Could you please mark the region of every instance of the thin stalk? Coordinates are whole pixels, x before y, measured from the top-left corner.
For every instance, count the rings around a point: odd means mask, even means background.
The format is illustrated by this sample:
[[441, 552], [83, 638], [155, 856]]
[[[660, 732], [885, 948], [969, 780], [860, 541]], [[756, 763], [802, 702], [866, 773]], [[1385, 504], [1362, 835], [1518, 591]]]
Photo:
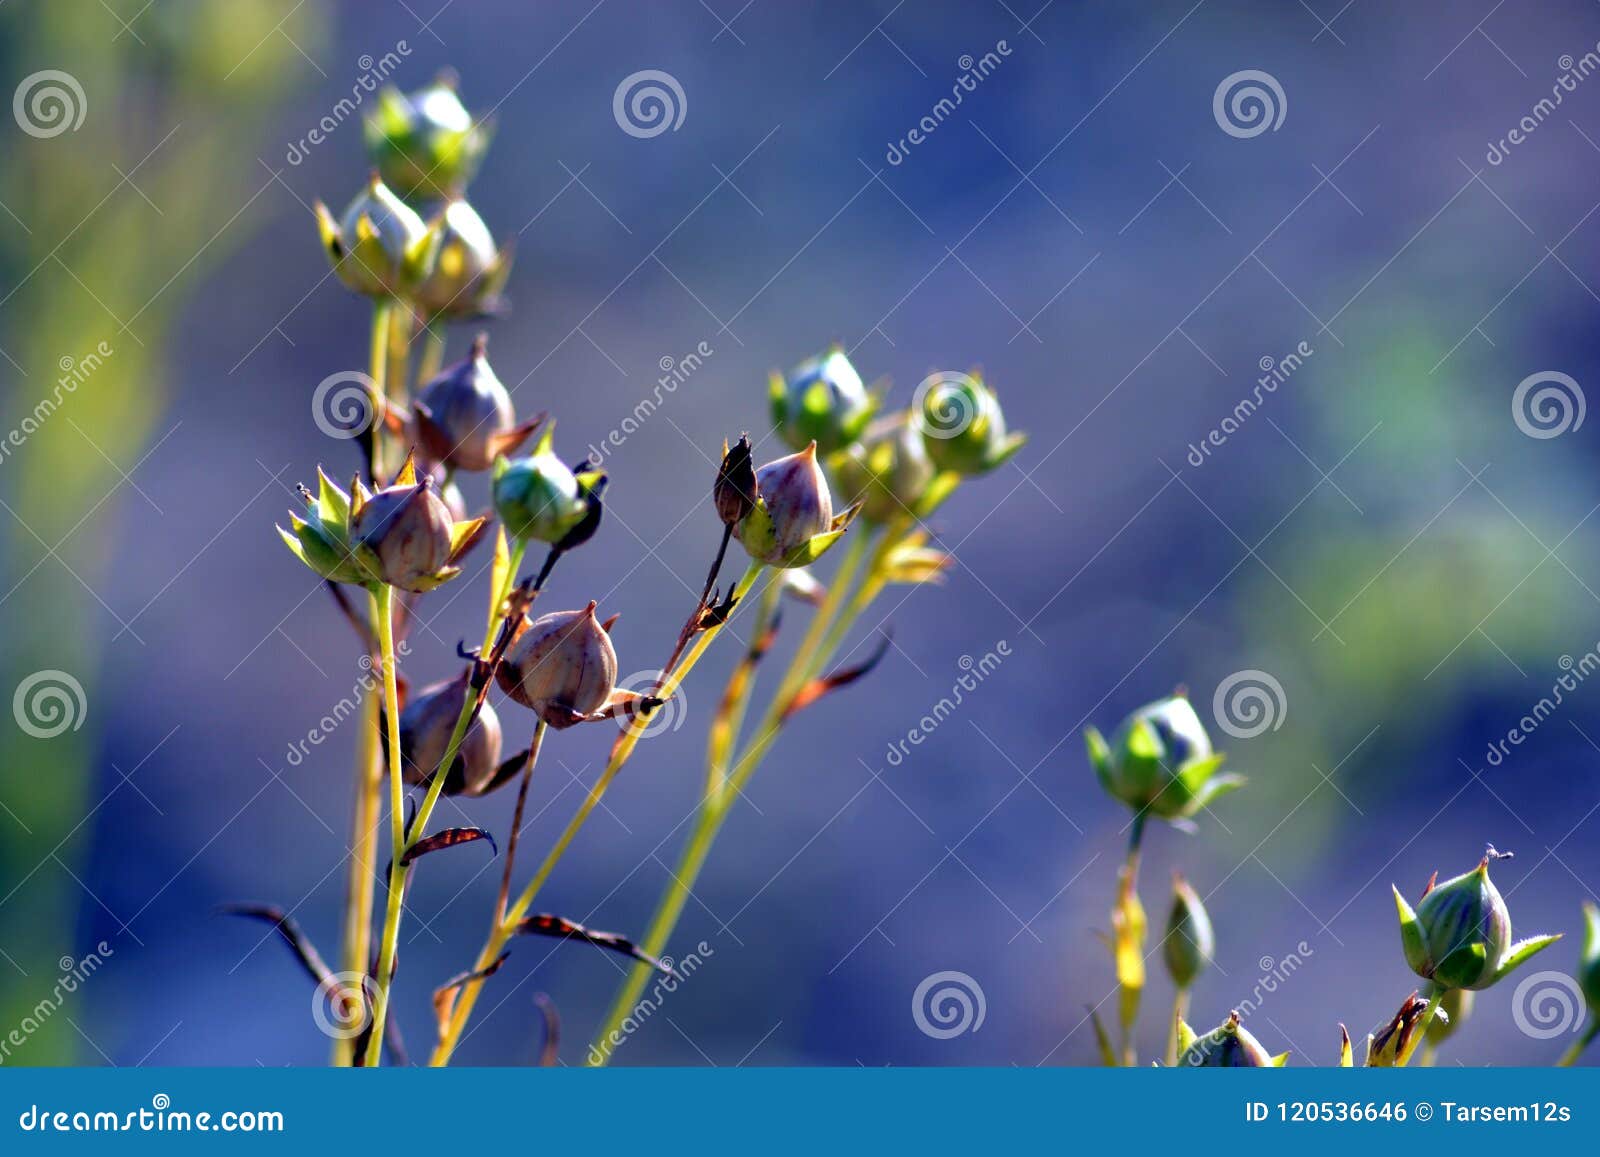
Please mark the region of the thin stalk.
[[383, 472], [382, 441], [382, 409], [387, 398], [386, 375], [388, 338], [395, 299], [387, 297], [374, 297], [369, 342], [369, 374], [376, 396], [370, 400], [374, 412], [364, 435], [363, 441], [369, 476], [375, 485], [380, 485]]
[[388, 336], [389, 350], [389, 363], [386, 384], [391, 399], [402, 404], [406, 401], [410, 383], [408, 374], [411, 339], [414, 317], [411, 307], [405, 302], [397, 301], [392, 309]]
[[501, 588], [490, 593], [487, 629], [480, 654], [485, 657], [489, 655], [502, 621], [504, 604], [516, 582], [527, 548], [527, 541], [518, 537], [511, 548], [505, 581]]
[[[392, 857], [390, 866], [389, 891], [376, 976], [371, 1025], [363, 1064], [375, 1068], [380, 1063], [401, 916], [405, 870], [401, 865], [406, 839], [404, 823], [404, 792], [399, 725], [398, 689], [393, 626], [393, 589], [386, 584], [376, 587], [372, 596], [378, 625], [389, 757]], [[435, 774], [435, 781], [442, 785], [444, 774]]]
[[442, 323], [431, 317], [423, 322], [422, 331], [422, 348], [419, 357], [415, 382], [418, 389], [437, 376], [441, 368], [445, 346], [445, 337]]
[[538, 759], [547, 728], [545, 721], [541, 718], [536, 726], [523, 769], [508, 842], [500, 889], [495, 910], [494, 921], [495, 927], [503, 923], [508, 902], [515, 861], [532, 774]]
[[774, 580], [767, 585], [752, 632], [751, 650], [736, 667], [710, 729], [707, 750], [707, 794], [719, 795], [725, 782], [735, 743], [744, 723], [755, 684], [755, 666], [761, 654], [757, 650], [776, 617], [783, 592], [782, 580]]
[[1135, 813], [1131, 826], [1126, 859], [1118, 874], [1118, 899], [1113, 915], [1113, 933], [1120, 992], [1119, 1009], [1120, 1043], [1124, 1067], [1135, 1066], [1137, 1058], [1133, 1034], [1143, 987], [1143, 967], [1144, 913], [1136, 892], [1145, 822], [1145, 812]]
[[1394, 1067], [1405, 1067], [1423, 1040], [1438, 1011], [1447, 989], [1433, 985], [1421, 1020], [1403, 1051], [1397, 1056]]
[[793, 664], [779, 686], [773, 701], [787, 704], [809, 676], [807, 668], [811, 665], [813, 656], [820, 656], [823, 639], [847, 598], [851, 594], [856, 572], [864, 559], [870, 536], [865, 533], [849, 534], [841, 561], [830, 583], [827, 594], [812, 618], [807, 631], [797, 649], [797, 654], [806, 657], [805, 662]]
[[1556, 1063], [1558, 1067], [1569, 1067], [1574, 1066], [1585, 1049], [1600, 1035], [1600, 1014], [1592, 1017], [1589, 1024], [1583, 1033], [1562, 1056]]
[[[633, 752], [649, 721], [645, 716], [635, 717], [614, 745], [608, 763], [530, 881], [486, 941], [474, 969], [485, 969], [497, 958], [555, 868]], [[433, 1066], [447, 1065], [483, 988], [481, 979], [466, 983], [458, 994], [452, 1014], [429, 1062]], [[703, 630], [673, 669], [662, 677], [655, 697], [669, 698], [698, 662], [727, 621]], [[762, 564], [753, 562], [733, 590], [733, 596], [741, 601], [766, 571]]]
[[1175, 1067], [1178, 1061], [1178, 1024], [1187, 1017], [1190, 993], [1188, 987], [1179, 987], [1175, 993], [1166, 1054], [1166, 1062], [1169, 1067]]
[[[347, 882], [342, 942], [341, 969], [346, 976], [364, 976], [371, 963], [372, 918], [376, 889], [375, 855], [376, 833], [381, 807], [381, 792], [384, 769], [378, 738], [380, 729], [379, 699], [369, 693], [363, 701], [359, 725], [354, 801], [350, 841], [351, 859]], [[334, 1041], [333, 1064], [346, 1067], [354, 1061], [354, 1038], [342, 1034]], [[351, 999], [360, 1000], [359, 992], [350, 994]]]

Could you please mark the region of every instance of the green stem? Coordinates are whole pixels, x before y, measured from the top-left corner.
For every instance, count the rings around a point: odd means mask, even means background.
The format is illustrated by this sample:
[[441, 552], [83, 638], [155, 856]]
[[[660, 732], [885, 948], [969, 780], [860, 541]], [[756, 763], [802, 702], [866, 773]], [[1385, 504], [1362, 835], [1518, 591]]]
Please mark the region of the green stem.
[[[493, 931], [481, 951], [475, 969], [485, 968], [497, 958], [553, 871], [632, 754], [648, 723], [648, 717], [638, 716], [631, 721], [613, 748], [606, 766], [528, 884]], [[435, 1067], [448, 1064], [482, 990], [482, 980], [466, 983], [459, 992], [452, 1013], [429, 1063]], [[654, 695], [665, 700], [673, 694], [726, 625], [726, 621], [703, 630], [672, 670], [665, 675]], [[731, 593], [740, 603], [767, 569], [754, 561]]]
[[1583, 1033], [1562, 1056], [1557, 1062], [1557, 1067], [1569, 1067], [1574, 1066], [1585, 1049], [1600, 1035], [1600, 1015], [1595, 1015]]
[[840, 564], [832, 579], [826, 596], [814, 615], [796, 653], [804, 658], [802, 662], [792, 664], [778, 688], [773, 701], [786, 704], [814, 672], [807, 670], [814, 665], [814, 657], [821, 656], [823, 639], [851, 592], [856, 572], [865, 557], [870, 538], [866, 532], [849, 535]]
[[445, 338], [442, 323], [436, 319], [430, 318], [423, 323], [422, 348], [419, 358], [415, 385], [419, 389], [437, 376], [441, 368], [445, 346]]
[[1190, 993], [1188, 987], [1178, 987], [1175, 993], [1173, 1011], [1171, 1019], [1166, 1056], [1168, 1066], [1173, 1067], [1177, 1065], [1179, 1057], [1178, 1050], [1178, 1023], [1187, 1017]]
[[373, 475], [373, 486], [381, 486], [384, 475], [384, 458], [382, 454], [384, 422], [381, 409], [390, 393], [386, 380], [389, 375], [389, 318], [394, 312], [395, 298], [373, 298], [373, 324], [366, 368], [377, 394], [373, 399], [373, 420], [366, 430], [366, 473]]
[[[380, 1063], [401, 916], [405, 870], [400, 864], [405, 844], [402, 757], [399, 732], [399, 705], [393, 625], [393, 588], [381, 584], [372, 593], [378, 626], [389, 758], [392, 856], [389, 878], [389, 889], [377, 971], [370, 1029], [363, 1064], [375, 1068]], [[442, 783], [444, 775], [435, 775], [436, 781]]]
[[510, 549], [509, 560], [504, 580], [499, 589], [490, 592], [487, 629], [480, 654], [487, 659], [495, 641], [501, 623], [504, 604], [516, 583], [518, 573], [523, 563], [527, 547], [527, 541], [518, 537]]
[[767, 585], [751, 634], [752, 649], [737, 666], [724, 693], [724, 697], [710, 730], [707, 749], [707, 795], [719, 795], [724, 787], [735, 744], [744, 723], [755, 682], [755, 665], [759, 657], [756, 649], [776, 617], [783, 592], [782, 580], [774, 580]]
[[[357, 752], [355, 793], [350, 841], [351, 859], [347, 881], [342, 943], [341, 966], [344, 974], [353, 977], [365, 976], [371, 964], [371, 928], [376, 889], [375, 856], [376, 832], [380, 817], [384, 767], [378, 739], [381, 725], [377, 697], [369, 694], [363, 702]], [[354, 1061], [354, 1039], [341, 1034], [334, 1041], [333, 1064], [348, 1067]], [[357, 1001], [361, 1000], [358, 990], [346, 998]]]
[[1137, 1062], [1134, 1034], [1143, 987], [1143, 948], [1145, 929], [1143, 908], [1138, 898], [1137, 885], [1146, 815], [1141, 811], [1135, 814], [1131, 823], [1126, 859], [1118, 874], [1118, 900], [1113, 916], [1114, 938], [1117, 942], [1116, 960], [1120, 990], [1119, 1015], [1121, 1053], [1124, 1067], [1133, 1067]]
[[411, 307], [403, 301], [397, 301], [392, 305], [388, 337], [389, 349], [389, 371], [387, 375], [386, 384], [391, 399], [402, 404], [406, 403], [409, 384], [408, 372], [411, 338], [414, 317]]
[[1397, 1056], [1394, 1067], [1405, 1067], [1426, 1036], [1427, 1032], [1437, 1013], [1447, 989], [1433, 985], [1420, 1023], [1414, 1031], [1405, 1049]]

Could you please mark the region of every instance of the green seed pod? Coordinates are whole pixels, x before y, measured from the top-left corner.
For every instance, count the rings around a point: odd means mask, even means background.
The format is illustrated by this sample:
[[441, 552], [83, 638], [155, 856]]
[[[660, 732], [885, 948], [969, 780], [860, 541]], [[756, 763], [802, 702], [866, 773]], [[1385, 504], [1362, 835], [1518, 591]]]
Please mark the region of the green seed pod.
[[918, 388], [912, 406], [930, 458], [938, 469], [969, 477], [987, 473], [1011, 458], [1027, 440], [1025, 434], [1007, 434], [1005, 418], [995, 393], [983, 383], [980, 375], [943, 372], [929, 376]]
[[[458, 677], [429, 686], [412, 696], [400, 716], [400, 738], [405, 782], [426, 787], [441, 764], [470, 689], [470, 669]], [[500, 722], [492, 705], [486, 702], [462, 741], [454, 761], [447, 774], [443, 795], [480, 795], [496, 774], [501, 756], [502, 734]]]
[[1274, 1057], [1241, 1025], [1239, 1014], [1236, 1010], [1221, 1026], [1202, 1036], [1194, 1038], [1181, 1055], [1179, 1064], [1194, 1067], [1281, 1067], [1287, 1062], [1287, 1053]]
[[437, 200], [466, 185], [476, 173], [489, 142], [490, 130], [482, 121], [476, 121], [457, 96], [455, 75], [442, 72], [433, 84], [407, 96], [391, 86], [380, 90], [374, 113], [364, 121], [364, 138], [371, 158], [387, 182], [408, 199]]
[[836, 345], [827, 352], [803, 363], [786, 378], [776, 372], [771, 375], [769, 389], [772, 419], [785, 443], [797, 451], [814, 441], [822, 454], [830, 454], [854, 442], [863, 433], [876, 405], [842, 347]]
[[514, 459], [499, 458], [494, 462], [492, 490], [494, 506], [508, 534], [525, 541], [535, 540], [553, 544], [559, 541], [583, 520], [588, 509], [583, 490], [574, 472], [557, 458], [552, 449], [553, 422], [545, 431], [532, 454]]
[[835, 530], [830, 490], [816, 457], [815, 442], [799, 452], [764, 465], [756, 474], [758, 502], [735, 527], [735, 532], [751, 557], [774, 567], [805, 565], [815, 559], [815, 543]]
[[1184, 989], [1191, 987], [1200, 974], [1213, 960], [1215, 948], [1214, 931], [1208, 914], [1199, 895], [1180, 875], [1174, 873], [1174, 896], [1163, 944], [1163, 954], [1168, 972], [1177, 988]]
[[920, 434], [907, 411], [881, 417], [868, 427], [860, 442], [850, 445], [832, 459], [829, 464], [842, 497], [863, 503], [862, 516], [868, 523], [880, 525], [899, 515], [915, 512], [935, 474]]
[[1503, 899], [1488, 875], [1491, 858], [1503, 858], [1491, 848], [1476, 869], [1440, 884], [1431, 883], [1414, 911], [1395, 888], [1405, 959], [1418, 975], [1445, 989], [1463, 988], [1477, 990], [1489, 987], [1534, 954], [1553, 943], [1560, 936], [1541, 936], [1513, 943], [1510, 915]]
[[324, 247], [340, 281], [355, 292], [374, 297], [404, 296], [432, 271], [441, 237], [441, 226], [427, 224], [374, 174], [337, 222], [320, 200], [314, 206]]
[[1585, 935], [1577, 973], [1577, 978], [1593, 1017], [1600, 1022], [1600, 910], [1593, 902], [1585, 901], [1583, 907], [1585, 922]]
[[1092, 726], [1085, 733], [1090, 759], [1101, 784], [1108, 793], [1138, 813], [1147, 812], [1170, 821], [1184, 821], [1245, 782], [1241, 776], [1218, 773], [1224, 757], [1213, 751], [1208, 734], [1187, 698], [1181, 693], [1138, 709], [1122, 722], [1109, 744]]
[[540, 417], [518, 425], [511, 398], [486, 359], [486, 337], [481, 334], [474, 341], [470, 357], [440, 373], [420, 390], [413, 406], [413, 434], [424, 456], [453, 469], [472, 471], [488, 470], [498, 456], [513, 452], [539, 424]]
[[618, 662], [608, 633], [595, 617], [596, 603], [591, 602], [585, 609], [551, 613], [525, 625], [510, 647], [496, 675], [501, 689], [514, 701], [537, 712], [551, 727], [563, 728], [595, 716], [612, 703]]
[[432, 272], [416, 286], [412, 296], [417, 308], [428, 318], [461, 319], [494, 315], [504, 311], [504, 303], [500, 297], [511, 268], [511, 245], [498, 249], [488, 228], [474, 209], [464, 200], [457, 198], [446, 204], [441, 217], [439, 251]]

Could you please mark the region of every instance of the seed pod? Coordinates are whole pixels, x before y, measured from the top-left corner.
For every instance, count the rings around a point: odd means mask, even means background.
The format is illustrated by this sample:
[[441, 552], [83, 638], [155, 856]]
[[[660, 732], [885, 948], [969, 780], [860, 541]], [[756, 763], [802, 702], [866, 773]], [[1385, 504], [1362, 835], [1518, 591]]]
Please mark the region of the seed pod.
[[[405, 782], [426, 787], [441, 764], [470, 688], [470, 669], [458, 677], [429, 686], [413, 696], [400, 716], [400, 735]], [[478, 795], [494, 777], [501, 757], [502, 729], [493, 705], [485, 703], [460, 745], [458, 752], [447, 774], [443, 791], [446, 796]]]
[[477, 471], [488, 470], [498, 456], [514, 451], [539, 425], [540, 417], [518, 425], [511, 398], [486, 359], [486, 336], [481, 334], [474, 340], [470, 356], [440, 373], [421, 389], [413, 406], [414, 435], [425, 456], [455, 470]]
[[475, 174], [489, 142], [490, 130], [483, 122], [474, 120], [456, 93], [457, 78], [451, 73], [441, 73], [432, 84], [407, 96], [388, 85], [379, 92], [374, 113], [364, 121], [364, 137], [371, 159], [389, 183], [408, 199], [441, 199], [453, 190], [464, 187]]
[[713, 489], [713, 498], [719, 517], [726, 526], [735, 526], [755, 507], [757, 488], [756, 477], [752, 462], [752, 449], [749, 437], [745, 433], [730, 450], [724, 443], [724, 454]]
[[1193, 1040], [1181, 1055], [1179, 1064], [1194, 1067], [1282, 1067], [1287, 1062], [1287, 1053], [1276, 1056], [1271, 1055], [1250, 1032], [1242, 1026], [1238, 1012], [1234, 1011], [1222, 1025], [1208, 1033]]
[[453, 521], [447, 507], [426, 482], [410, 486], [393, 486], [378, 490], [353, 518], [352, 531], [355, 540], [372, 549], [377, 554], [381, 574], [385, 583], [407, 590], [423, 589], [417, 583], [447, 566], [451, 553], [451, 528]]
[[461, 319], [489, 316], [503, 312], [505, 307], [500, 295], [509, 276], [511, 264], [511, 244], [498, 248], [488, 228], [474, 209], [464, 199], [454, 198], [446, 204], [441, 217], [438, 257], [431, 272], [414, 290], [413, 299], [418, 309], [428, 318]]
[[814, 441], [822, 454], [830, 454], [854, 442], [862, 433], [876, 405], [842, 347], [836, 345], [828, 351], [801, 364], [786, 378], [775, 372], [771, 375], [769, 389], [772, 419], [785, 443], [795, 450], [800, 450]]
[[757, 501], [734, 530], [750, 557], [774, 567], [804, 566], [815, 560], [838, 536], [860, 507], [854, 507], [835, 519], [829, 487], [816, 459], [816, 446], [814, 442], [801, 451], [767, 464], [756, 473]]
[[925, 380], [918, 392], [921, 402], [915, 416], [930, 459], [939, 470], [973, 477], [991, 471], [1014, 455], [1027, 440], [1024, 434], [1007, 434], [1005, 419], [996, 395], [977, 374], [938, 373]]
[[1490, 986], [1534, 954], [1553, 943], [1559, 936], [1541, 936], [1513, 943], [1510, 916], [1502, 896], [1489, 877], [1490, 858], [1503, 858], [1491, 848], [1474, 870], [1437, 885], [1432, 882], [1414, 911], [1396, 888], [1394, 893], [1401, 924], [1402, 946], [1408, 963], [1418, 975], [1442, 988], [1484, 989]]
[[1224, 757], [1214, 752], [1208, 734], [1187, 698], [1181, 693], [1138, 709], [1120, 724], [1109, 745], [1094, 727], [1084, 731], [1090, 758], [1103, 789], [1138, 813], [1147, 811], [1169, 821], [1184, 821], [1245, 782], [1241, 776], [1218, 773]]
[[863, 502], [862, 516], [868, 523], [880, 525], [899, 515], [915, 512], [935, 474], [920, 434], [908, 413], [904, 411], [878, 419], [870, 425], [859, 442], [847, 447], [829, 463], [842, 497]]
[[1208, 914], [1200, 897], [1182, 877], [1174, 873], [1174, 896], [1163, 944], [1163, 955], [1169, 974], [1178, 988], [1185, 989], [1191, 987], [1199, 975], [1213, 960], [1215, 948], [1214, 931]]
[[496, 674], [501, 689], [516, 702], [537, 712], [551, 727], [562, 728], [599, 716], [612, 703], [617, 669], [616, 654], [608, 634], [595, 616], [596, 603], [592, 602], [584, 609], [551, 613], [525, 625], [511, 645]]
[[353, 199], [337, 223], [321, 201], [314, 205], [323, 244], [336, 275], [347, 288], [364, 295], [381, 297], [405, 295], [433, 269], [441, 234], [439, 225], [426, 223], [373, 173], [365, 189]]
[[519, 539], [556, 543], [581, 522], [588, 510], [584, 490], [574, 472], [557, 458], [552, 448], [553, 422], [545, 430], [533, 453], [516, 459], [498, 458], [494, 462], [492, 491], [494, 506], [509, 535]]

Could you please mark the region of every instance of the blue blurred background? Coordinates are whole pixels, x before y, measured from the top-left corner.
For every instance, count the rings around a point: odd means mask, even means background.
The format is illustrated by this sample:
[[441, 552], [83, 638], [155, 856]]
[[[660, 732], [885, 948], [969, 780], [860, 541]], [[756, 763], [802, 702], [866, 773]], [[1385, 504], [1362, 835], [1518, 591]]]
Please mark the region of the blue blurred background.
[[[55, 985], [58, 959], [109, 944], [107, 963], [10, 1063], [321, 1064], [308, 983], [265, 929], [211, 915], [234, 899], [285, 905], [331, 958], [336, 949], [353, 729], [291, 765], [287, 749], [362, 677], [348, 628], [271, 529], [319, 462], [348, 477], [355, 448], [318, 433], [308, 399], [322, 377], [364, 365], [367, 311], [327, 274], [309, 205], [346, 203], [366, 169], [356, 117], [291, 162], [292, 146], [403, 41], [402, 88], [454, 66], [466, 102], [498, 125], [472, 200], [499, 237], [516, 237], [510, 316], [492, 324], [491, 359], [523, 411], [551, 410], [568, 457], [620, 426], [671, 360], [708, 345], [706, 363], [613, 453], [605, 530], [558, 570], [546, 602], [623, 612], [615, 634], [624, 673], [662, 662], [716, 543], [708, 461], [725, 435], [766, 430], [765, 376], [836, 341], [902, 405], [927, 372], [981, 365], [1029, 447], [941, 509], [934, 529], [958, 560], [943, 587], [894, 588], [869, 623], [892, 620], [896, 646], [872, 677], [798, 719], [724, 832], [672, 947], [711, 946], [708, 962], [617, 1055], [630, 1064], [1084, 1064], [1096, 1056], [1085, 1012], [1114, 991], [1105, 930], [1127, 815], [1097, 791], [1080, 737], [1182, 683], [1249, 786], [1184, 833], [1148, 834], [1143, 896], [1158, 926], [1174, 867], [1207, 896], [1220, 943], [1193, 1010], [1207, 1024], [1253, 996], [1252, 1031], [1297, 1064], [1333, 1062], [1341, 1020], [1357, 1036], [1385, 1021], [1416, 982], [1401, 958], [1389, 891], [1469, 868], [1489, 841], [1518, 855], [1495, 870], [1520, 932], [1568, 931], [1538, 965], [1569, 970], [1600, 866], [1600, 689], [1582, 685], [1495, 767], [1485, 755], [1600, 638], [1596, 424], [1530, 438], [1512, 411], [1517, 384], [1539, 372], [1597, 381], [1600, 79], [1577, 80], [1548, 115], [1533, 110], [1600, 40], [1593, 4], [1077, 3], [466, 2], [50, 4], [15, 0], [0, 13], [5, 91], [46, 67], [77, 77], [88, 104], [82, 127], [45, 139], [6, 127], [0, 269], [5, 428], [17, 429], [62, 372], [103, 340], [116, 352], [3, 462], [5, 694], [41, 668], [70, 672], [86, 690], [82, 728], [39, 740], [6, 723], [0, 741], [0, 1032]], [[607, 930], [640, 931], [664, 883], [699, 787], [705, 728], [736, 647], [726, 646], [694, 673], [682, 728], [650, 740], [545, 890], [541, 905]], [[622, 973], [618, 961], [582, 946], [527, 942], [490, 983], [460, 1060], [527, 1064], [539, 1047], [534, 991], [551, 993], [568, 1028], [562, 1059], [577, 1063]], [[431, 988], [472, 962], [499, 876], [467, 848], [429, 861], [408, 898], [397, 1009], [415, 1050], [429, 1034]], [[597, 727], [552, 736], [533, 787], [531, 849], [558, 833], [602, 763], [613, 733]], [[419, 682], [454, 673], [453, 644], [481, 632], [482, 574], [425, 600], [406, 669]], [[1444, 1060], [1543, 1063], [1566, 1045], [1518, 1031], [1510, 982], [1484, 994]], [[986, 995], [982, 1028], [944, 1041], [918, 1031], [912, 992], [939, 970], [966, 972]], [[613, 120], [613, 90], [643, 68], [675, 76], [687, 102], [679, 129], [640, 140]], [[1213, 721], [1213, 692], [1235, 671], [1267, 671], [1283, 689], [1274, 730], [1231, 739]], [[1212, 102], [1223, 78], [1254, 68], [1281, 86], [1283, 123], [1251, 137], [1223, 131]], [[892, 765], [887, 751], [1002, 639], [1011, 655], [926, 742]], [[971, 65], [1004, 41], [1002, 61], [920, 145], [889, 155]], [[1312, 352], [1221, 445], [1191, 456], [1277, 358]], [[1158, 1051], [1171, 988], [1155, 968], [1140, 1043]], [[446, 813], [504, 832], [513, 802], [506, 793]], [[1490, 146], [1533, 115], [1536, 128], [1490, 163]], [[1263, 997], [1258, 984], [1293, 954], [1293, 976]], [[508, 707], [510, 741], [525, 741], [531, 721]]]

